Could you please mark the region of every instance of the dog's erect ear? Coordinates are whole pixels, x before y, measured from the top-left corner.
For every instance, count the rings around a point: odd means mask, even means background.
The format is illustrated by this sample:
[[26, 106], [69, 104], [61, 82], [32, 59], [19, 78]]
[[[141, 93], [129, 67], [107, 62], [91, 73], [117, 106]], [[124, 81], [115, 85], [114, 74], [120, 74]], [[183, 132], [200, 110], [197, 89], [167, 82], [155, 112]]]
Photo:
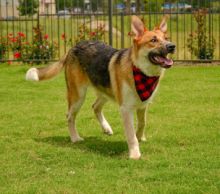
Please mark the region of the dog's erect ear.
[[144, 26], [144, 24], [140, 18], [136, 16], [132, 16], [132, 21], [131, 26], [133, 34], [134, 32], [135, 38], [136, 39], [138, 40], [141, 36], [142, 37], [143, 35], [145, 30], [146, 30]]
[[160, 24], [158, 28], [160, 28], [158, 29], [164, 33], [168, 32], [167, 31], [167, 21], [168, 17], [166, 14], [162, 19]]

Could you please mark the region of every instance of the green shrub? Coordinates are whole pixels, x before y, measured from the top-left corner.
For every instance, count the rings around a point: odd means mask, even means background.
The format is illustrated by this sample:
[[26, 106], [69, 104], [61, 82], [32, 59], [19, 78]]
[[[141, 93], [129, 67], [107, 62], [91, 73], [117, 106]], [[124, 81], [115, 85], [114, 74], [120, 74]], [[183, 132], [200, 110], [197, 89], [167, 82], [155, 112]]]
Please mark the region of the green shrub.
[[0, 59], [4, 59], [6, 54], [6, 53], [8, 47], [7, 46], [7, 38], [4, 37], [0, 37]]

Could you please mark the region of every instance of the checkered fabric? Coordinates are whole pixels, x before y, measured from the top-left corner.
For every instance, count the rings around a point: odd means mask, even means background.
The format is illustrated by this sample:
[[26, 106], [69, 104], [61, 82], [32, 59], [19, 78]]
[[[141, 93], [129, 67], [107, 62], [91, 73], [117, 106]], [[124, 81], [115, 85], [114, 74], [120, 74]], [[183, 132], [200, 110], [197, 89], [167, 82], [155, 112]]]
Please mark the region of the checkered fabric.
[[157, 85], [159, 80], [159, 76], [154, 76], [150, 77], [145, 75], [141, 70], [133, 65], [133, 73], [136, 89], [137, 92], [142, 102], [143, 101], [144, 101], [150, 98], [150, 97], [154, 91]]

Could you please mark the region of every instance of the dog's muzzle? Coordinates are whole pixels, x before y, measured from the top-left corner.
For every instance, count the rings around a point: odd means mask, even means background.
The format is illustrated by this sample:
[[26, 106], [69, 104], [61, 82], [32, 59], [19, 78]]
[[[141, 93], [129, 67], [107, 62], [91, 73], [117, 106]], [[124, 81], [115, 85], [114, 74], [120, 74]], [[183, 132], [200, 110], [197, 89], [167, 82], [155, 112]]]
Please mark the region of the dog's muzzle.
[[164, 48], [158, 50], [158, 49], [153, 50], [149, 53], [148, 57], [151, 62], [156, 65], [159, 65], [164, 68], [170, 68], [173, 64], [173, 60], [168, 58], [167, 55], [170, 53], [174, 53], [175, 51], [175, 47], [176, 47], [173, 43], [169, 43], [165, 45]]

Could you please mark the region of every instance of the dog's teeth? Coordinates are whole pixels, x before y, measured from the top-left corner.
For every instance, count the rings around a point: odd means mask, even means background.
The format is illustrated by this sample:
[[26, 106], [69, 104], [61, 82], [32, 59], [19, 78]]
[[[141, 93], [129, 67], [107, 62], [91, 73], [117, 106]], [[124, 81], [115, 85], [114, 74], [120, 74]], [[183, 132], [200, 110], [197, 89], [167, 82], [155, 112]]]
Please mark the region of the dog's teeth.
[[162, 61], [161, 57], [157, 56], [155, 58], [158, 62], [162, 62], [163, 60]]

